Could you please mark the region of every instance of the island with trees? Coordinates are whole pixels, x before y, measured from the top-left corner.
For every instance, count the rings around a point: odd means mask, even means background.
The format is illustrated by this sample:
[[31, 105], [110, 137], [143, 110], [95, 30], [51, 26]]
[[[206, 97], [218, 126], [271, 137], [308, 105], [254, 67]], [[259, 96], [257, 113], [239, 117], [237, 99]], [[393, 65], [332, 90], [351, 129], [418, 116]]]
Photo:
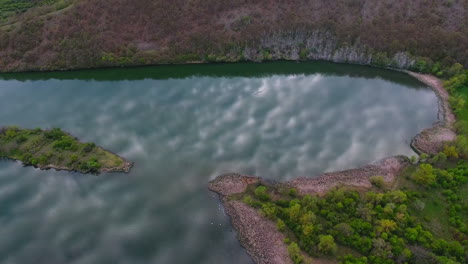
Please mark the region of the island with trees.
[[26, 166], [33, 166], [42, 169], [50, 169], [74, 171], [85, 173], [118, 172], [129, 172], [133, 164], [118, 156], [97, 146], [93, 143], [84, 143], [80, 142], [74, 137], [58, 128], [54, 128], [49, 130], [43, 130], [39, 128], [33, 129], [22, 129], [15, 126], [5, 127], [0, 129], [0, 157], [21, 161]]

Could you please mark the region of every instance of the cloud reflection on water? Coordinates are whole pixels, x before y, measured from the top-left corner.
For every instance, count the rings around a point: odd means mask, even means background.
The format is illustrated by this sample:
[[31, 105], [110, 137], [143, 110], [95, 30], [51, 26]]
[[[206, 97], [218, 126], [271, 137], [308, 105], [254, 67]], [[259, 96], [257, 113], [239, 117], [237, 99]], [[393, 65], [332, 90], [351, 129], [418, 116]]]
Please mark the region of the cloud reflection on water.
[[410, 89], [403, 85], [380, 79], [351, 78], [346, 76], [293, 74], [256, 77], [189, 77], [182, 79], [123, 81], [40, 80], [24, 82], [1, 81], [0, 98], [2, 106], [1, 124], [15, 124], [26, 127], [60, 127], [85, 141], [93, 141], [137, 163], [130, 175], [102, 175], [98, 177], [64, 172], [40, 171], [7, 161], [0, 161], [0, 237], [0, 262], [8, 263], [249, 263], [249, 259], [238, 243], [215, 196], [206, 190], [207, 181], [219, 174], [232, 171], [258, 175], [270, 179], [285, 180], [300, 176], [313, 176], [321, 172], [355, 167], [395, 154], [413, 154], [408, 144], [411, 137], [435, 120], [437, 108], [436, 96], [428, 89]]

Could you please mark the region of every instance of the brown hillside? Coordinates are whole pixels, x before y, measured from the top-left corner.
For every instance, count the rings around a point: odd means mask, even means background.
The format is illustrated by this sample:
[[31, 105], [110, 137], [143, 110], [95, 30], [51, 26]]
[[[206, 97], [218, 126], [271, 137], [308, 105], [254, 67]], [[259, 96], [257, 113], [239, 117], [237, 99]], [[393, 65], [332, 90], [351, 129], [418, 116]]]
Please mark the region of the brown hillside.
[[[366, 55], [350, 60], [349, 50], [344, 60], [334, 56], [340, 61], [392, 65], [384, 59], [391, 58], [398, 52], [405, 51], [412, 55], [424, 57], [450, 65], [456, 62], [468, 65], [468, 43], [467, 0], [306, 0], [103, 0], [80, 0], [60, 12], [44, 13], [44, 7], [35, 7], [9, 20], [20, 22], [0, 27], [0, 70], [46, 70], [121, 65], [185, 62], [202, 60], [233, 61], [244, 59], [259, 60], [268, 58], [268, 53], [273, 53], [272, 59], [295, 59], [303, 47], [307, 48], [300, 58], [327, 58], [326, 51], [331, 54], [342, 47], [357, 47]], [[304, 43], [312, 36], [316, 39], [332, 41], [317, 43], [323, 46], [319, 56], [313, 56], [313, 45]], [[265, 40], [282, 42], [281, 47], [298, 45], [287, 53], [272, 51], [274, 45], [269, 45]], [[246, 54], [246, 48], [254, 48], [254, 56]], [[298, 39], [297, 34], [303, 34], [303, 45]], [[325, 45], [331, 45], [328, 52]]]

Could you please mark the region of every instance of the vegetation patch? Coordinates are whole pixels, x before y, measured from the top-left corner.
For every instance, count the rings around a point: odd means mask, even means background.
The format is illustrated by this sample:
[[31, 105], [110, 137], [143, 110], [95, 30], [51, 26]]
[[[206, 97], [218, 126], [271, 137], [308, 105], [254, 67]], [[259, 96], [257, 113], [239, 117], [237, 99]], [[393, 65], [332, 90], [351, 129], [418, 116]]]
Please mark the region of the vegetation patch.
[[21, 161], [25, 165], [29, 165], [44, 169], [54, 168], [60, 170], [78, 171], [84, 173], [98, 173], [104, 171], [119, 171], [126, 172], [130, 169], [131, 165], [122, 158], [99, 147], [92, 143], [84, 143], [80, 142], [75, 138], [58, 128], [54, 128], [50, 130], [32, 129], [22, 129], [14, 126], [0, 129], [0, 157], [8, 158]]
[[464, 69], [460, 64], [453, 71], [453, 76], [444, 83], [444, 86], [451, 95], [450, 100], [450, 105], [454, 111], [457, 118], [457, 122], [456, 126], [458, 134], [463, 135], [468, 135], [468, 104], [465, 103], [468, 98], [468, 70]]
[[36, 7], [45, 6], [54, 4], [58, 2], [62, 2], [65, 0], [0, 0], [0, 21], [6, 18], [15, 14], [23, 13], [24, 12], [31, 8]]
[[365, 191], [358, 191], [348, 188], [336, 188], [322, 197], [307, 195], [298, 197], [294, 190], [285, 190], [277, 186], [268, 186], [257, 183], [248, 188], [242, 196], [236, 196], [247, 204], [259, 210], [262, 215], [277, 223], [277, 229], [287, 236], [288, 251], [294, 263], [306, 263], [307, 255], [317, 258], [333, 259], [342, 263], [467, 263], [468, 229], [466, 220], [468, 216], [467, 190], [468, 186], [468, 162], [461, 160], [450, 160], [436, 165], [427, 163], [415, 165], [405, 170], [397, 184], [391, 188], [380, 184], [380, 177], [372, 177], [376, 188]]

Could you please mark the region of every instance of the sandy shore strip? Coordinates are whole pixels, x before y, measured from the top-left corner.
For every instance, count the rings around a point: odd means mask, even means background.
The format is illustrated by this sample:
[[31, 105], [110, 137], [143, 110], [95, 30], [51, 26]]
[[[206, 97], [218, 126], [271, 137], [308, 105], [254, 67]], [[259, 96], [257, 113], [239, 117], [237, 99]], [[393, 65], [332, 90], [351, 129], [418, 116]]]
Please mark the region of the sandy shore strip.
[[446, 143], [455, 140], [456, 134], [453, 128], [456, 119], [451, 109], [448, 101], [450, 96], [443, 86], [442, 81], [436, 77], [427, 74], [423, 74], [407, 71], [403, 71], [432, 88], [438, 98], [438, 121], [434, 123], [432, 127], [425, 129], [420, 133], [414, 137], [411, 143], [411, 146], [416, 153], [420, 154], [425, 153], [435, 155], [441, 151], [442, 151]]
[[439, 100], [439, 114], [438, 119], [444, 123], [444, 125], [450, 128], [452, 127], [456, 120], [455, 116], [453, 113], [448, 101], [450, 96], [446, 89], [443, 86], [442, 80], [434, 76], [427, 74], [416, 73], [409, 71], [405, 71], [406, 73], [432, 88]]
[[317, 177], [311, 178], [297, 178], [280, 185], [290, 188], [296, 188], [299, 194], [303, 195], [307, 194], [318, 195], [323, 195], [333, 188], [341, 186], [347, 186], [361, 188], [370, 188], [372, 185], [369, 178], [373, 176], [382, 176], [385, 182], [390, 184], [394, 182], [397, 176], [401, 171], [404, 168], [409, 165], [409, 161], [407, 157], [403, 156], [397, 156], [393, 157], [389, 157], [372, 164], [360, 168], [322, 174]]

